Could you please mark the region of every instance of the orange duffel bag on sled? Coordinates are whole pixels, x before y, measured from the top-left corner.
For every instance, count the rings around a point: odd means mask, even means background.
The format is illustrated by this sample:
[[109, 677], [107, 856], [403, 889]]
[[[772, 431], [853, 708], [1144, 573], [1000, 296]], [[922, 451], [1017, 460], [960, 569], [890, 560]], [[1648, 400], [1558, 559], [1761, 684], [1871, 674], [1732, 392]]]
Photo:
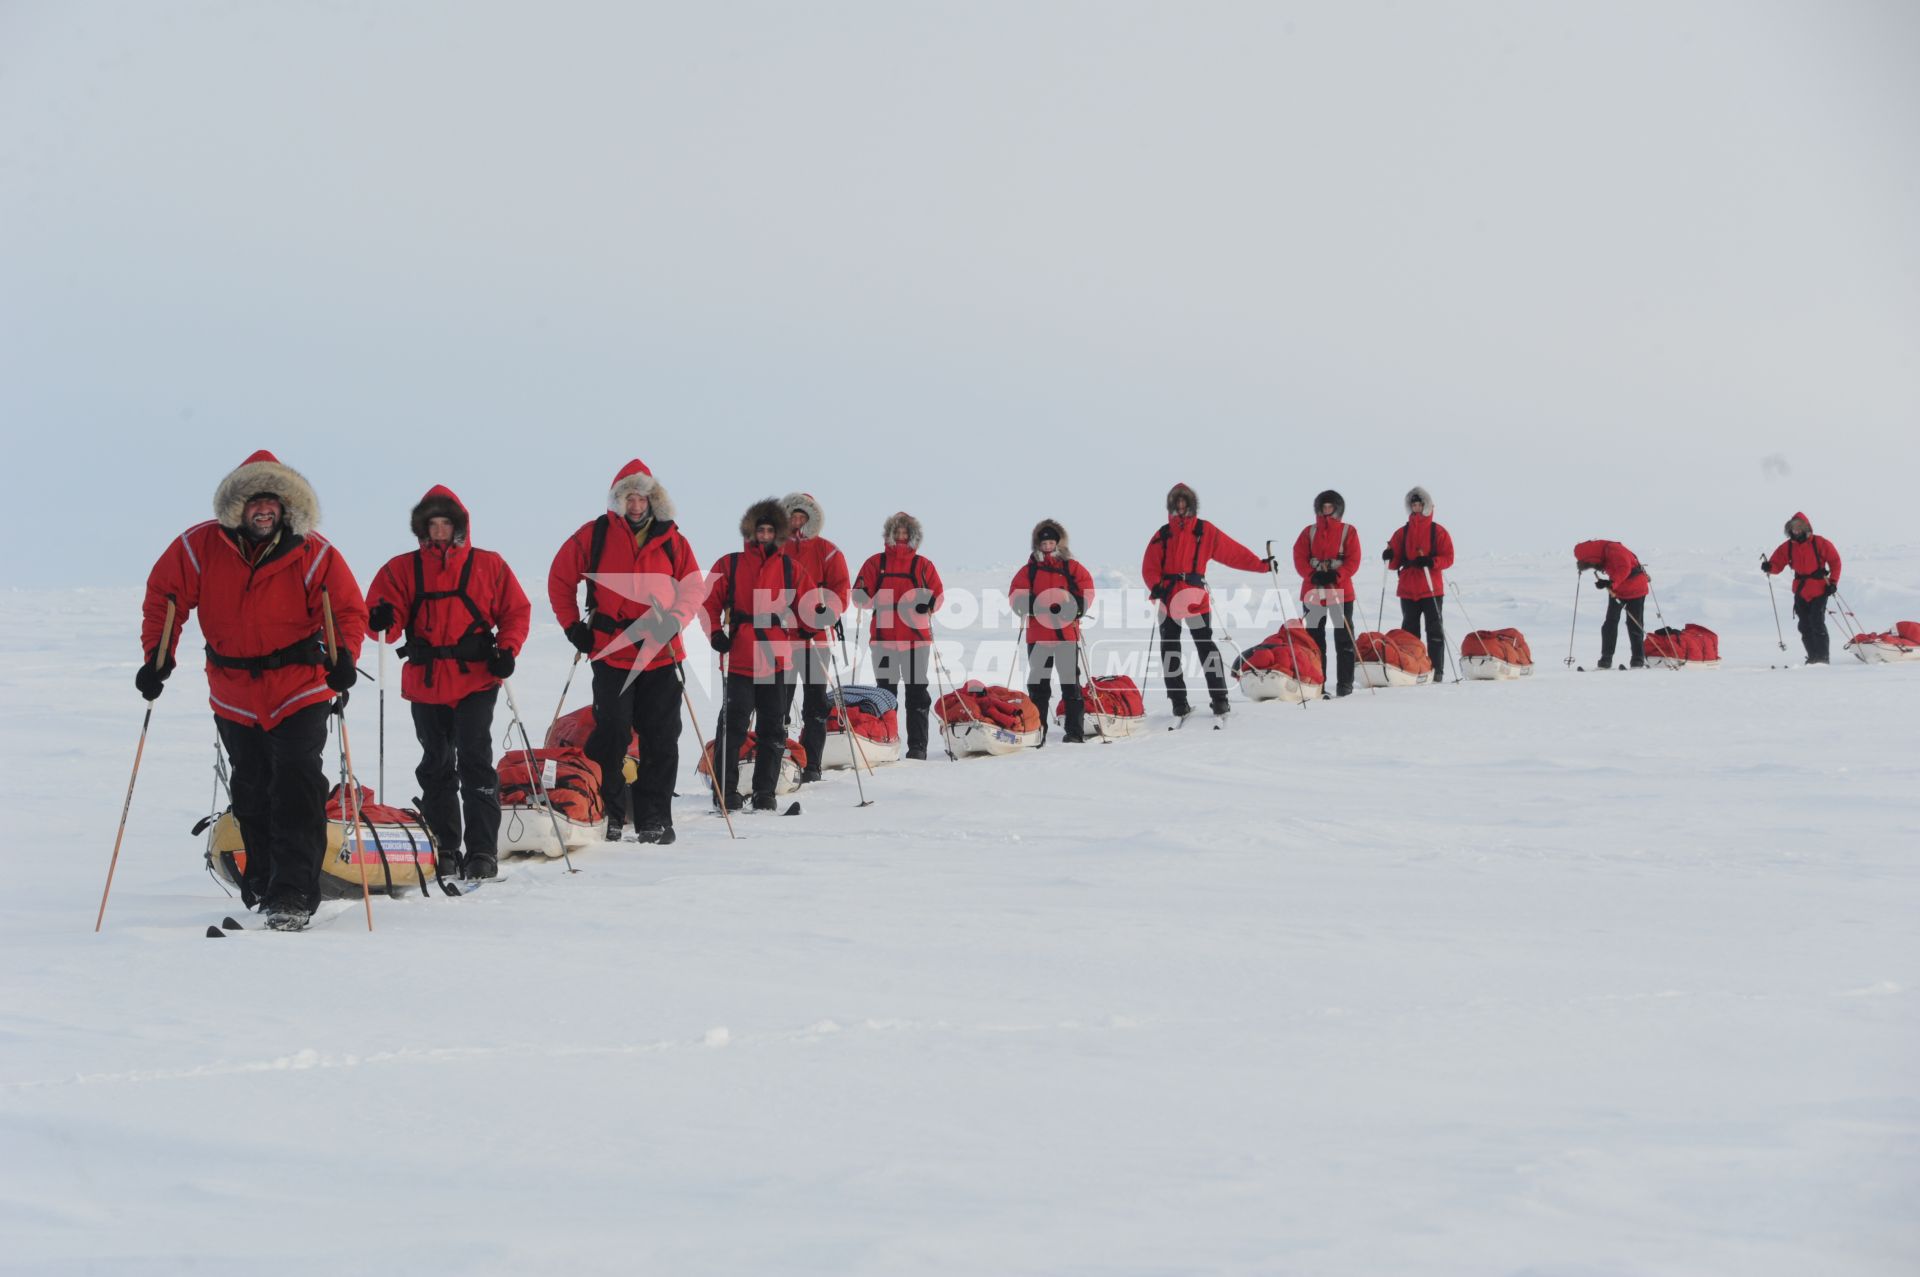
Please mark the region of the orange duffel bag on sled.
[[1356, 637], [1356, 682], [1374, 687], [1394, 687], [1427, 684], [1433, 680], [1433, 666], [1422, 640], [1404, 629], [1395, 628], [1384, 632], [1363, 632]]
[[1460, 649], [1461, 672], [1464, 677], [1484, 680], [1529, 677], [1533, 672], [1533, 660], [1525, 638], [1519, 630], [1510, 628], [1501, 630], [1483, 630], [1470, 632], [1462, 641]]

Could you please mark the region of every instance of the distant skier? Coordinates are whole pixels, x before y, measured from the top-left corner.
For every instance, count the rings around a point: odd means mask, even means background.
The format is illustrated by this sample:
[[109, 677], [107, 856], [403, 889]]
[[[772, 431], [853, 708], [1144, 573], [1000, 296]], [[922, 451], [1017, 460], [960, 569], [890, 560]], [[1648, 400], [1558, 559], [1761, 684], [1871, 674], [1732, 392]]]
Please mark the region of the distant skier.
[[[556, 619], [577, 651], [591, 658], [594, 725], [584, 752], [601, 769], [601, 791], [608, 818], [607, 840], [618, 843], [623, 835], [629, 787], [622, 774], [631, 740], [638, 734], [641, 755], [631, 794], [637, 842], [668, 844], [675, 840], [671, 808], [681, 728], [681, 631], [699, 612], [705, 598], [705, 580], [690, 543], [675, 525], [675, 506], [666, 489], [637, 458], [620, 469], [608, 492], [607, 511], [578, 528], [556, 552], [548, 579], [549, 599]], [[577, 596], [585, 584], [585, 615]]]
[[1328, 620], [1338, 611], [1332, 627], [1336, 655], [1336, 696], [1345, 697], [1352, 693], [1355, 667], [1355, 653], [1352, 621], [1355, 595], [1353, 580], [1363, 556], [1356, 529], [1344, 522], [1345, 500], [1338, 491], [1325, 490], [1314, 499], [1315, 521], [1301, 532], [1294, 547], [1294, 564], [1301, 578], [1301, 600], [1305, 623], [1311, 632], [1325, 667]]
[[402, 687], [424, 755], [414, 774], [421, 786], [421, 813], [436, 844], [471, 879], [496, 876], [501, 809], [492, 750], [492, 724], [500, 680], [510, 677], [529, 630], [532, 609], [514, 572], [499, 554], [471, 546], [469, 510], [449, 488], [437, 484], [410, 510], [410, 528], [419, 548], [387, 561], [369, 590], [369, 631], [391, 643], [404, 637]]
[[742, 806], [737, 793], [739, 748], [750, 730], [756, 735], [756, 747], [750, 787], [753, 811], [773, 811], [780, 767], [786, 752], [788, 714], [799, 642], [794, 614], [802, 577], [794, 559], [783, 552], [790, 520], [780, 501], [769, 497], [750, 506], [740, 522], [743, 548], [714, 562], [709, 571], [710, 588], [705, 607], [710, 643], [725, 659], [722, 728], [716, 733], [721, 789], [731, 810]]
[[1454, 545], [1446, 529], [1433, 520], [1433, 500], [1426, 489], [1416, 486], [1405, 495], [1408, 522], [1393, 534], [1381, 558], [1398, 573], [1396, 594], [1401, 606], [1402, 628], [1418, 637], [1424, 630], [1428, 654], [1434, 669], [1433, 683], [1440, 684], [1447, 651], [1442, 618], [1445, 588], [1443, 572], [1454, 564]]
[[1016, 614], [1026, 616], [1025, 638], [1029, 665], [1027, 692], [1036, 704], [1041, 720], [1041, 745], [1045, 743], [1049, 727], [1048, 714], [1053, 680], [1057, 677], [1061, 690], [1065, 718], [1063, 742], [1084, 743], [1084, 703], [1079, 655], [1080, 625], [1094, 598], [1094, 584], [1086, 568], [1073, 559], [1063, 523], [1045, 518], [1032, 529], [1029, 559], [1015, 574], [1007, 590]]
[[1793, 609], [1809, 665], [1829, 663], [1829, 635], [1826, 620], [1826, 598], [1836, 593], [1842, 567], [1841, 555], [1827, 538], [1813, 534], [1806, 514], [1797, 512], [1785, 524], [1786, 539], [1770, 556], [1762, 560], [1762, 570], [1770, 576], [1791, 567], [1793, 571]]
[[802, 778], [803, 783], [820, 779], [819, 761], [827, 736], [828, 690], [832, 674], [829, 648], [849, 601], [850, 586], [846, 559], [834, 543], [820, 535], [824, 525], [823, 511], [812, 494], [795, 492], [782, 499], [789, 521], [785, 551], [800, 569], [798, 587], [801, 593], [796, 618], [802, 643], [796, 653], [795, 680], [801, 691], [802, 706], [800, 742], [808, 760]]
[[1171, 488], [1166, 497], [1167, 522], [1151, 537], [1143, 558], [1142, 575], [1150, 596], [1157, 604], [1160, 667], [1175, 717], [1182, 720], [1191, 712], [1182, 665], [1181, 636], [1183, 629], [1190, 633], [1208, 690], [1212, 713], [1223, 717], [1229, 710], [1225, 672], [1217, 645], [1213, 642], [1211, 600], [1205, 575], [1209, 561], [1217, 559], [1226, 566], [1249, 572], [1269, 571], [1271, 564], [1198, 516], [1199, 502], [1193, 488], [1180, 482]]
[[[308, 480], [261, 449], [221, 480], [213, 496], [214, 520], [192, 526], [172, 543], [151, 569], [144, 595], [141, 642], [145, 657], [134, 682], [147, 701], [157, 698], [174, 667], [174, 653], [187, 617], [197, 609], [207, 657], [206, 672], [218, 735], [231, 761], [231, 797], [247, 855], [240, 883], [244, 904], [261, 908], [273, 930], [301, 930], [319, 904], [322, 863], [327, 849], [327, 783], [321, 763], [331, 700], [353, 686], [368, 615], [359, 587], [337, 549], [316, 532], [320, 505]], [[153, 664], [170, 600], [178, 606], [168, 648], [157, 671]], [[338, 657], [329, 665], [324, 645], [324, 604], [331, 603]]]
[[883, 524], [883, 550], [866, 560], [852, 583], [852, 602], [872, 611], [870, 635], [877, 685], [892, 695], [905, 682], [903, 706], [907, 744], [906, 758], [925, 760], [929, 733], [932, 632], [931, 619], [944, 600], [944, 586], [933, 562], [917, 552], [924, 534], [919, 519], [903, 511], [889, 516]]
[[1651, 588], [1650, 578], [1636, 556], [1622, 543], [1591, 539], [1575, 546], [1576, 561], [1579, 568], [1596, 570], [1595, 588], [1608, 591], [1609, 601], [1602, 629], [1602, 649], [1598, 667], [1604, 669], [1612, 668], [1620, 619], [1623, 610], [1629, 621], [1628, 633], [1631, 668], [1644, 668], [1644, 613], [1646, 598]]

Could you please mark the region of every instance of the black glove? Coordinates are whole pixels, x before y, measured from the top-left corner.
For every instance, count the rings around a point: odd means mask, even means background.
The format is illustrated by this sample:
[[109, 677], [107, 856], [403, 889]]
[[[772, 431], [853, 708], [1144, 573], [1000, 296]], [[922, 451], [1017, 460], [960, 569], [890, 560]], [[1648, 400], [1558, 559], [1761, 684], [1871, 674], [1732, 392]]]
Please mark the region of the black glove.
[[1149, 599], [1155, 601], [1165, 601], [1169, 596], [1171, 587], [1169, 582], [1163, 579], [1152, 587], [1149, 592]]
[[154, 653], [149, 652], [136, 672], [135, 685], [145, 700], [152, 701], [158, 698], [161, 693], [164, 683], [173, 671], [175, 662], [169, 660], [157, 670], [154, 666]]
[[1760, 562], [1762, 572], [1768, 575], [1772, 575], [1773, 573], [1770, 557], [1762, 555]]
[[1312, 573], [1310, 579], [1312, 584], [1322, 587], [1331, 587], [1337, 585], [1339, 579], [1336, 571], [1323, 569]]
[[329, 667], [325, 680], [328, 687], [334, 691], [344, 693], [356, 683], [358, 675], [357, 669], [352, 658], [345, 651], [341, 651], [335, 663]]
[[582, 654], [590, 655], [593, 645], [593, 633], [591, 627], [584, 621], [576, 621], [565, 628], [565, 635], [569, 642]]
[[1433, 558], [1430, 555], [1426, 556], [1421, 556], [1410, 561], [1409, 566], [1422, 569], [1431, 569], [1433, 566]]
[[1382, 562], [1391, 562], [1393, 555], [1391, 547], [1383, 550], [1381, 556]]
[[511, 650], [498, 649], [486, 660], [486, 667], [489, 674], [496, 678], [507, 679], [513, 674], [515, 667], [515, 655]]
[[383, 634], [392, 629], [396, 621], [395, 609], [391, 603], [383, 601], [370, 609], [368, 620], [369, 629], [374, 632]]
[[1264, 570], [1271, 572], [1275, 571], [1278, 563], [1277, 556], [1269, 555], [1262, 560]]
[[1596, 577], [1594, 581], [1594, 588], [1602, 590], [1606, 590], [1610, 588], [1610, 581], [1603, 577]]
[[712, 647], [716, 652], [724, 654], [730, 649], [731, 639], [725, 630], [715, 629], [709, 635], [709, 641]]
[[1825, 585], [1825, 592], [1823, 597], [1830, 597], [1837, 594], [1837, 584], [1828, 581]]

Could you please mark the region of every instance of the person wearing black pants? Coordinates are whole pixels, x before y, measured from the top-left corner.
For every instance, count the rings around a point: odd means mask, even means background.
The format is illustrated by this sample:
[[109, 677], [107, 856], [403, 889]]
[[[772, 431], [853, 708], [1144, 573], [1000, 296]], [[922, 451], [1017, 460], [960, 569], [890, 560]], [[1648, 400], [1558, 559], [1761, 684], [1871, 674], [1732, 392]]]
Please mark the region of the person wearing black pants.
[[[673, 664], [636, 671], [601, 662], [592, 663], [594, 727], [586, 742], [585, 753], [601, 770], [603, 799], [610, 820], [624, 823], [629, 802], [634, 829], [651, 832], [644, 841], [663, 843], [673, 842], [671, 807], [682, 725], [679, 674]], [[635, 732], [643, 743], [634, 784], [626, 784], [622, 770]]]
[[1617, 643], [1617, 632], [1622, 612], [1627, 616], [1631, 668], [1644, 667], [1644, 613], [1646, 600], [1644, 595], [1623, 600], [1610, 594], [1602, 629], [1602, 648], [1599, 662], [1600, 668], [1611, 668]]
[[1392, 534], [1381, 558], [1398, 574], [1396, 595], [1401, 604], [1402, 628], [1417, 637], [1424, 634], [1435, 685], [1441, 683], [1448, 649], [1442, 625], [1446, 570], [1452, 566], [1456, 553], [1449, 533], [1433, 519], [1433, 497], [1424, 487], [1414, 486], [1404, 497], [1408, 521]]
[[[1826, 620], [1826, 593], [1813, 600], [1796, 595], [1793, 602], [1793, 611], [1806, 654], [1806, 664], [1830, 664], [1830, 636]], [[1830, 594], [1834, 588], [1828, 583], [1822, 587]]]
[[1831, 540], [1813, 533], [1807, 514], [1797, 511], [1785, 524], [1786, 541], [1760, 563], [1763, 571], [1771, 576], [1791, 569], [1793, 573], [1792, 599], [1796, 622], [1809, 664], [1829, 664], [1830, 642], [1826, 619], [1826, 599], [1836, 593], [1843, 567], [1841, 556]]
[[[463, 812], [466, 858], [475, 862], [475, 870], [489, 870], [496, 865], [501, 812], [492, 752], [492, 723], [498, 688], [471, 693], [452, 706], [411, 702], [411, 714], [424, 755], [414, 774], [421, 787], [420, 812], [438, 849], [456, 861], [463, 843]], [[490, 871], [475, 876], [493, 876]]]
[[709, 568], [705, 618], [711, 646], [721, 655], [726, 676], [723, 686], [724, 707], [717, 746], [723, 792], [728, 807], [738, 809], [739, 750], [751, 727], [756, 741], [751, 803], [753, 811], [776, 810], [775, 794], [787, 745], [788, 716], [807, 627], [796, 621], [795, 610], [804, 577], [793, 557], [784, 552], [790, 517], [779, 501], [769, 497], [750, 506], [741, 519], [742, 550], [721, 557]]
[[931, 617], [944, 600], [943, 583], [933, 563], [918, 553], [923, 531], [919, 519], [902, 510], [889, 516], [883, 524], [883, 550], [867, 559], [851, 586], [853, 602], [872, 609], [871, 636], [876, 684], [892, 694], [902, 680], [907, 684], [905, 696], [907, 759], [925, 760], [929, 729], [932, 639]]
[[874, 649], [875, 686], [890, 695], [900, 697], [900, 684], [905, 683], [905, 692], [901, 704], [905, 714], [906, 758], [925, 759], [929, 735], [931, 646], [882, 646], [876, 642]]
[[1419, 599], [1401, 599], [1402, 629], [1418, 637], [1424, 634], [1428, 655], [1433, 668], [1433, 683], [1441, 683], [1447, 655], [1442, 616], [1445, 598], [1436, 596]]
[[797, 686], [790, 669], [762, 677], [732, 673], [726, 676], [725, 730], [727, 743], [723, 764], [722, 791], [732, 801], [737, 793], [739, 774], [739, 745], [751, 730], [757, 735], [750, 789], [756, 810], [772, 810], [787, 742], [793, 696]]
[[[1352, 622], [1354, 609], [1354, 601], [1346, 601], [1340, 605], [1345, 622], [1333, 621], [1334, 666], [1336, 673], [1335, 693], [1339, 696], [1349, 695], [1353, 688], [1356, 657]], [[1323, 670], [1327, 665], [1327, 633], [1332, 607], [1323, 603], [1306, 608], [1307, 616], [1313, 623], [1307, 628], [1320, 653]]]
[[326, 801], [330, 789], [320, 759], [326, 740], [330, 703], [324, 701], [290, 715], [269, 731], [216, 716], [217, 730], [231, 762], [230, 788], [233, 808], [248, 855], [242, 882], [243, 895], [255, 901], [297, 901], [309, 914], [318, 907], [323, 860], [327, 843]]

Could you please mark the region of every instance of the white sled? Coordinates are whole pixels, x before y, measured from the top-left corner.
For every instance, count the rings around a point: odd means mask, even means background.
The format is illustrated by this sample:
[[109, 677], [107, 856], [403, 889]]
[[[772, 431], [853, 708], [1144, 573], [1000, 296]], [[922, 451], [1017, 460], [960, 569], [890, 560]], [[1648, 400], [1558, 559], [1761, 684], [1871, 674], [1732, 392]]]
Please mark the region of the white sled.
[[956, 756], [1002, 755], [1039, 747], [1041, 739], [1041, 731], [1017, 732], [986, 721], [963, 721], [942, 725], [950, 747]]
[[1084, 731], [1089, 736], [1098, 735], [1107, 739], [1124, 739], [1145, 734], [1146, 717], [1142, 715], [1137, 716], [1095, 713], [1090, 711], [1084, 714]]
[[1691, 660], [1677, 657], [1651, 656], [1646, 659], [1647, 669], [1684, 670], [1688, 669], [1701, 670], [1719, 669], [1721, 663], [1719, 659], [1707, 660]]
[[1356, 665], [1356, 681], [1360, 686], [1373, 687], [1401, 687], [1423, 685], [1432, 682], [1433, 676], [1431, 671], [1412, 673], [1390, 663], [1381, 661], [1358, 661]]
[[845, 769], [855, 766], [856, 745], [860, 762], [871, 768], [898, 762], [901, 757], [901, 745], [899, 741], [880, 741], [854, 733], [854, 744], [850, 744], [844, 732], [830, 732], [821, 751], [819, 763], [822, 770]]
[[[573, 821], [557, 810], [551, 815], [544, 806], [502, 804], [498, 848], [499, 855], [536, 854], [555, 860], [567, 852], [605, 841], [606, 821], [585, 823]], [[557, 821], [559, 837], [554, 833]]]
[[1479, 654], [1460, 657], [1461, 672], [1464, 678], [1482, 680], [1509, 680], [1530, 677], [1534, 671], [1532, 664], [1523, 665], [1511, 663], [1494, 657]]
[[1848, 649], [1861, 661], [1867, 663], [1899, 663], [1920, 662], [1920, 648], [1878, 642], [1866, 643], [1856, 641], [1848, 644]]
[[1276, 700], [1302, 702], [1321, 699], [1325, 683], [1304, 682], [1280, 670], [1245, 669], [1236, 675], [1241, 690], [1249, 700], [1260, 702]]

